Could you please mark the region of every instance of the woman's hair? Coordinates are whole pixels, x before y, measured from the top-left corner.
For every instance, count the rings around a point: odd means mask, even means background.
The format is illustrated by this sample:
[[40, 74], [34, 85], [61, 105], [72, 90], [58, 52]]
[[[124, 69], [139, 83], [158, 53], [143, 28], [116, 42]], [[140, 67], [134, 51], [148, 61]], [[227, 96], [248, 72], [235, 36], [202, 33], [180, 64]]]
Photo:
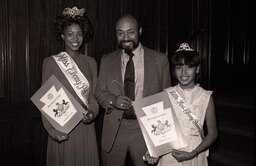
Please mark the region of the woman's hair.
[[56, 39], [58, 42], [62, 42], [63, 41], [61, 37], [62, 34], [64, 34], [64, 31], [66, 27], [71, 25], [74, 24], [74, 23], [79, 25], [81, 29], [82, 29], [84, 42], [86, 43], [89, 41], [93, 34], [93, 26], [91, 22], [85, 12], [84, 9], [80, 9], [80, 10], [75, 7], [71, 8], [65, 8], [62, 13], [62, 15], [57, 16], [54, 25], [54, 32]]

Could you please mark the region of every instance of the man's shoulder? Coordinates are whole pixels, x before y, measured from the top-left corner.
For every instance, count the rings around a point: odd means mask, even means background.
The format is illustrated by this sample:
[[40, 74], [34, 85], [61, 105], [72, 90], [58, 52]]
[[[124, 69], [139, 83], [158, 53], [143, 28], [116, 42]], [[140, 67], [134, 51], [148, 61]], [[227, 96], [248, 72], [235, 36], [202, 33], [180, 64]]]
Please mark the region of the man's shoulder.
[[114, 50], [116, 51], [109, 52], [104, 54], [103, 56], [113, 56], [119, 53], [121, 51], [119, 50]]
[[85, 61], [89, 63], [87, 64], [96, 65], [97, 65], [95, 58], [87, 55], [83, 55], [82, 57], [84, 60]]
[[168, 64], [168, 57], [165, 53], [152, 49], [145, 47], [144, 48], [144, 54], [147, 58], [148, 56], [148, 59], [153, 59], [151, 60], [156, 61], [161, 63], [165, 63], [167, 62]]
[[107, 53], [103, 54], [102, 58], [106, 59], [115, 57], [116, 56], [121, 52], [117, 50], [115, 51], [114, 51]]
[[144, 52], [147, 53], [148, 53], [161, 56], [166, 56], [166, 54], [160, 51], [156, 50], [143, 46]]
[[115, 51], [103, 54], [101, 58], [101, 63], [105, 63], [109, 64], [109, 63], [113, 62], [113, 60], [119, 57], [120, 51], [117, 50]]

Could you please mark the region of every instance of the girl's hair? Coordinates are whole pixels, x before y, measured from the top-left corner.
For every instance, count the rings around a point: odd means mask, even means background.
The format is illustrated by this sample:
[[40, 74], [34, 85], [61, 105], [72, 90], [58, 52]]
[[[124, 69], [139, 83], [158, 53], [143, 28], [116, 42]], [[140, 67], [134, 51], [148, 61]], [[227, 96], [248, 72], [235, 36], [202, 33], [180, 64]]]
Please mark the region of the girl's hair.
[[[175, 76], [175, 72], [175, 67], [181, 65], [188, 65], [190, 67], [199, 67], [201, 62], [200, 61], [199, 53], [196, 51], [190, 48], [188, 44], [187, 43], [188, 48], [181, 48], [181, 47], [177, 50], [176, 51], [174, 55], [171, 60], [172, 64], [172, 69], [173, 73], [171, 73]], [[195, 78], [195, 83], [199, 83], [200, 81], [200, 77], [198, 73]], [[174, 78], [174, 83], [175, 85], [178, 81], [176, 77], [175, 77]]]
[[191, 67], [196, 67], [200, 65], [200, 61], [199, 54], [197, 51], [176, 51], [172, 59], [172, 63], [173, 67], [177, 66], [178, 65], [187, 65]]
[[[63, 41], [61, 37], [62, 34], [64, 34], [64, 31], [66, 27], [71, 25], [74, 24], [74, 23], [79, 25], [81, 29], [82, 29], [84, 42], [86, 43], [89, 41], [93, 34], [93, 26], [86, 13], [82, 13], [84, 14], [79, 13], [79, 14], [75, 15], [77, 14], [70, 15], [68, 14], [64, 14], [57, 16], [54, 25], [54, 32], [56, 39], [58, 42], [62, 42]], [[75, 8], [70, 9], [71, 10]]]

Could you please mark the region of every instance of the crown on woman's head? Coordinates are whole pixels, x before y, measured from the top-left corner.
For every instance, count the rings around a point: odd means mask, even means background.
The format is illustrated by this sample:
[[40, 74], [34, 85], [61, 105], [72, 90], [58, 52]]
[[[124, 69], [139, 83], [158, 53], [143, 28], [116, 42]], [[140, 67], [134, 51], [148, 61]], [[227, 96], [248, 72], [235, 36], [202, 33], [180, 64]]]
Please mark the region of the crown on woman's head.
[[180, 44], [179, 48], [174, 52], [183, 51], [193, 51], [195, 50], [191, 49], [188, 43], [183, 43], [181, 44]]
[[79, 10], [76, 6], [72, 8], [65, 8], [62, 13], [64, 16], [68, 16], [73, 18], [77, 16], [81, 16], [82, 18], [83, 14], [84, 16], [85, 10], [84, 8], [80, 9]]

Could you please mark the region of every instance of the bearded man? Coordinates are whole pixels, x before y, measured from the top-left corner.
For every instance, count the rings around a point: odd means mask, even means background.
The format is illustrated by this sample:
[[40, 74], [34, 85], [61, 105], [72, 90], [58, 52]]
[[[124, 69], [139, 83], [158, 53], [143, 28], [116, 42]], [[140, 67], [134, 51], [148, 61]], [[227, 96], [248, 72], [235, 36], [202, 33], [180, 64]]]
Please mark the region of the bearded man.
[[111, 53], [103, 55], [101, 61], [96, 90], [96, 97], [100, 105], [105, 111], [103, 123], [101, 146], [102, 146], [102, 164], [105, 166], [124, 166], [127, 154], [129, 152], [134, 166], [139, 166], [148, 165], [142, 159], [147, 150], [145, 142], [132, 106], [132, 101], [155, 94], [170, 86], [171, 85], [169, 63], [167, 55], [151, 49], [147, 48], [141, 44], [140, 39], [142, 32], [142, 27], [140, 27], [137, 20], [131, 14], [125, 14], [118, 19], [115, 26], [118, 49]]

